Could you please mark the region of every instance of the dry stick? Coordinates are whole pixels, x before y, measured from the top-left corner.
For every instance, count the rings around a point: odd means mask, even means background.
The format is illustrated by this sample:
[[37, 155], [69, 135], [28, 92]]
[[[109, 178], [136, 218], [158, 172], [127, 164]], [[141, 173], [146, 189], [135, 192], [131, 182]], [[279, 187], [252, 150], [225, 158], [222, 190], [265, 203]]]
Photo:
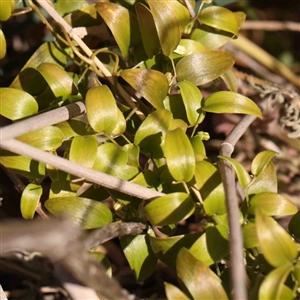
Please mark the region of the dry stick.
[[268, 21], [245, 21], [240, 29], [245, 30], [261, 30], [265, 31], [266, 30], [271, 31], [286, 30], [300, 32], [300, 23], [286, 21], [288, 22]]
[[[63, 19], [49, 3], [43, 0], [37, 0], [37, 3], [46, 10], [49, 15], [57, 22], [61, 24], [69, 35], [79, 46], [85, 53], [89, 58], [92, 57], [93, 53], [92, 51], [82, 40], [75, 32], [71, 26]], [[112, 75], [99, 59], [96, 56], [94, 59], [95, 64], [108, 80], [112, 85], [116, 84]], [[122, 87], [120, 84], [116, 83], [118, 90], [120, 94], [127, 103], [132, 109], [137, 108], [135, 103]], [[138, 115], [140, 119], [144, 119], [144, 115], [140, 113], [136, 115]]]
[[76, 102], [63, 107], [58, 108], [29, 118], [22, 121], [19, 121], [11, 125], [0, 128], [0, 141], [1, 143], [5, 141], [29, 132], [36, 130], [55, 124], [62, 122], [77, 116], [81, 114], [85, 113], [85, 105], [81, 102]]
[[151, 198], [159, 197], [165, 195], [165, 194], [155, 191], [127, 181], [122, 180], [116, 177], [91, 169], [70, 161], [66, 159], [56, 156], [47, 152], [43, 151], [17, 140], [11, 139], [2, 142], [1, 146], [2, 148], [17, 154], [26, 156], [33, 159], [50, 165], [54, 167], [76, 176], [84, 178], [90, 181], [107, 188], [111, 189], [133, 196], [137, 197], [141, 199], [148, 200]]
[[[241, 228], [239, 221], [239, 208], [237, 195], [235, 187], [235, 179], [233, 171], [229, 163], [221, 159], [219, 163], [220, 170], [226, 198], [226, 204], [229, 222], [230, 242], [230, 254], [231, 270], [230, 274], [233, 293], [233, 300], [243, 300], [247, 299], [246, 274], [244, 266], [244, 250]], [[251, 115], [247, 115], [238, 123], [221, 145], [220, 150], [220, 154], [229, 158], [234, 150], [234, 146], [250, 125], [254, 121], [256, 117]]]

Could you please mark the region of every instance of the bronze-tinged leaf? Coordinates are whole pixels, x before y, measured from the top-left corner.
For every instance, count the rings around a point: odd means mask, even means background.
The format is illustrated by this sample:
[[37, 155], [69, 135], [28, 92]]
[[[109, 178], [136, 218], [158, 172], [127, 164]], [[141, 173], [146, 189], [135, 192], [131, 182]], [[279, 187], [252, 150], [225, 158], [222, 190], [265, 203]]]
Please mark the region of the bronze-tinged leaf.
[[184, 57], [180, 60], [176, 66], [177, 77], [178, 81], [182, 81], [187, 80], [193, 82], [196, 86], [205, 84], [217, 78], [224, 73], [233, 66], [234, 62], [234, 58], [231, 54], [227, 52], [215, 51], [206, 51], [192, 54]]

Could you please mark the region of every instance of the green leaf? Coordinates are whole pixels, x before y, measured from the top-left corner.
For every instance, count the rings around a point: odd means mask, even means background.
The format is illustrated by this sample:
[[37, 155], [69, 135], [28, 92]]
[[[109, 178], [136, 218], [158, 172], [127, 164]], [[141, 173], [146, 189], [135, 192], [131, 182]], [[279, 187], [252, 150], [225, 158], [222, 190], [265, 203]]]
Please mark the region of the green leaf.
[[106, 85], [102, 85], [89, 89], [86, 96], [86, 103], [87, 117], [90, 124], [92, 128], [96, 131], [100, 133], [104, 132], [105, 133], [111, 133], [115, 128], [117, 124], [118, 120], [118, 110], [115, 99], [111, 91]]
[[158, 53], [160, 48], [160, 44], [157, 31], [155, 25], [153, 17], [151, 12], [146, 6], [141, 3], [136, 3], [135, 8], [137, 14], [138, 20], [140, 27], [142, 39], [145, 50], [148, 57], [151, 58], [156, 54]]
[[228, 91], [222, 91], [220, 92], [216, 92], [212, 94], [205, 100], [204, 105], [202, 109], [207, 112], [218, 113], [230, 113], [249, 114], [254, 115], [262, 119], [262, 114], [258, 106], [250, 99], [240, 94]]
[[109, 260], [106, 256], [106, 255], [101, 252], [97, 251], [94, 251], [92, 250], [88, 252], [90, 253], [90, 254], [97, 258], [97, 259], [104, 267], [106, 271], [106, 274], [110, 277], [112, 277], [112, 268]]
[[273, 157], [277, 154], [279, 154], [276, 152], [271, 150], [268, 150], [261, 152], [255, 156], [255, 157], [252, 162], [251, 169], [251, 173], [255, 176], [259, 176], [261, 173], [266, 167]]
[[187, 136], [181, 128], [178, 128], [171, 131], [168, 131], [165, 138], [164, 152], [169, 170], [174, 179], [178, 181], [183, 181], [188, 182], [193, 178], [195, 171], [195, 158], [193, 149], [191, 144]]
[[134, 166], [132, 167], [140, 168], [139, 160], [140, 154], [140, 149], [139, 147], [132, 144], [125, 144], [127, 145], [123, 146], [122, 150], [126, 152], [128, 156], [128, 157], [127, 165]]
[[211, 6], [202, 10], [199, 16], [200, 23], [210, 26], [219, 30], [221, 30], [229, 32], [235, 35], [236, 36], [238, 35], [239, 27], [240, 27], [237, 19], [234, 13], [228, 9], [223, 7], [217, 6]]
[[36, 147], [42, 150], [50, 151], [56, 149], [62, 145], [63, 139], [64, 138], [63, 134], [60, 129], [54, 126], [48, 126], [41, 129], [30, 132], [18, 137], [17, 140], [28, 144], [34, 147]]
[[195, 171], [196, 186], [199, 190], [201, 197], [204, 202], [203, 203], [204, 208], [207, 215], [211, 216], [215, 214], [222, 215], [226, 213], [225, 197], [223, 185], [221, 179], [220, 173], [216, 167], [212, 164], [206, 161], [197, 161], [196, 164], [196, 173]]
[[134, 236], [130, 235], [126, 236], [120, 238], [121, 245], [123, 250], [131, 269], [133, 270], [136, 279], [139, 283], [144, 280], [150, 276], [154, 271], [156, 267], [157, 263], [157, 258], [153, 252], [150, 243], [148, 235], [139, 234], [141, 235]]
[[171, 54], [178, 45], [180, 41], [181, 36], [179, 23], [176, 17], [173, 13], [168, 4], [167, 1], [162, 1], [148, 0], [149, 5], [152, 13], [158, 36], [162, 50], [163, 54], [169, 57]]
[[147, 116], [147, 117], [143, 122], [136, 132], [134, 139], [135, 145], [139, 145], [141, 149], [146, 152], [153, 153], [160, 146], [162, 142], [162, 138], [166, 133], [170, 126], [171, 122], [173, 118], [172, 113], [167, 110], [163, 109], [159, 109]]
[[172, 193], [158, 198], [152, 201], [147, 205], [145, 206], [144, 211], [146, 215], [150, 222], [154, 225], [160, 225], [162, 226], [177, 223], [189, 217], [194, 211], [195, 207], [194, 203], [192, 199], [189, 194], [183, 193], [178, 192], [176, 193]]
[[222, 299], [228, 299], [227, 295], [223, 288], [220, 280], [217, 275], [212, 272], [205, 264], [192, 255], [190, 251], [183, 247], [178, 254], [176, 264], [176, 268], [179, 280], [182, 287], [185, 292], [185, 290], [195, 299], [204, 299], [208, 300], [213, 299], [217, 300]]
[[1, 6], [0, 13], [0, 21], [6, 21], [10, 18], [11, 14], [14, 9], [14, 1], [12, 0], [0, 0], [0, 8]]
[[218, 158], [223, 159], [230, 163], [234, 169], [237, 175], [238, 180], [241, 186], [241, 187], [245, 189], [248, 185], [250, 183], [251, 179], [248, 173], [243, 166], [239, 162], [232, 158], [220, 155], [219, 154]]
[[[63, 66], [65, 66], [67, 60], [66, 55], [57, 45], [56, 42], [46, 42], [40, 46], [30, 58], [22, 69], [21, 71], [25, 70], [27, 68], [36, 68], [43, 63], [49, 63], [58, 65]], [[29, 79], [27, 78], [20, 78], [21, 72], [15, 79], [10, 86], [11, 88], [22, 89], [23, 84]]]
[[0, 88], [0, 114], [9, 119], [14, 121], [37, 113], [38, 109], [38, 105], [35, 99], [29, 94], [23, 91], [11, 88]]
[[69, 121], [62, 122], [58, 124], [54, 125], [57, 127], [63, 132], [65, 140], [75, 136], [84, 136], [91, 135], [96, 133], [89, 125], [82, 121], [78, 120], [67, 120]]
[[46, 174], [46, 169], [45, 164], [35, 161], [27, 157], [17, 155], [8, 151], [4, 150], [0, 150], [0, 163], [7, 168], [20, 175], [31, 178], [44, 178]]
[[260, 209], [263, 213], [269, 216], [287, 215], [291, 215], [296, 213], [298, 210], [296, 205], [288, 199], [276, 193], [266, 192], [265, 193], [261, 193], [257, 194], [251, 198], [250, 203], [249, 212], [253, 214], [254, 214], [256, 209]]
[[267, 216], [262, 212], [258, 208], [256, 211], [256, 218], [257, 234], [259, 242], [259, 245], [264, 256], [268, 263], [274, 267], [279, 267], [288, 264], [292, 263], [295, 258], [296, 258], [298, 253], [296, 244], [288, 233], [272, 218]]
[[85, 0], [78, 0], [74, 2], [71, 2], [67, 0], [57, 0], [55, 8], [58, 13], [62, 16], [63, 16], [72, 12], [88, 6], [88, 2]]
[[290, 262], [284, 265], [273, 270], [266, 276], [261, 285], [259, 289], [259, 300], [267, 299], [282, 300], [280, 299], [289, 300], [293, 300], [295, 296], [291, 289], [284, 285], [287, 278], [293, 269], [293, 266]]
[[185, 295], [180, 289], [173, 285], [169, 283], [165, 282], [164, 281], [165, 288], [165, 292], [168, 300], [173, 300], [177, 299], [184, 300], [189, 300], [190, 298]]
[[206, 51], [192, 54], [184, 57], [180, 60], [176, 66], [177, 77], [178, 81], [182, 81], [187, 80], [193, 82], [196, 86], [205, 84], [217, 78], [222, 74], [232, 67], [234, 63], [234, 58], [230, 53], [218, 51]]
[[232, 38], [232, 34], [228, 32], [217, 30], [209, 26], [203, 24], [196, 28], [195, 28], [191, 35], [191, 39], [195, 40], [202, 44], [209, 50], [213, 50], [219, 48], [228, 42]]
[[129, 46], [137, 44], [141, 37], [140, 36], [138, 21], [135, 15], [123, 6], [114, 3], [106, 2], [100, 2], [95, 5], [96, 9], [107, 25], [111, 31], [123, 55], [126, 59], [128, 56], [128, 52]]
[[62, 101], [66, 100], [70, 95], [74, 95], [78, 93], [78, 90], [73, 80], [66, 71], [57, 65], [52, 63], [43, 63], [37, 67], [37, 69], [46, 81], [56, 98], [60, 98], [60, 96]]
[[181, 39], [179, 44], [175, 50], [174, 49], [174, 53], [184, 56], [199, 52], [207, 51], [207, 49], [205, 46], [198, 42], [194, 40], [188, 39]]
[[163, 101], [167, 95], [169, 86], [168, 81], [165, 75], [159, 71], [148, 69], [131, 69], [125, 70], [120, 73], [121, 77], [126, 81], [138, 92], [152, 105], [157, 109], [164, 108]]
[[0, 31], [0, 60], [1, 60], [5, 57], [6, 53], [7, 47], [5, 36], [1, 28]]
[[300, 221], [300, 211], [298, 211], [292, 218], [289, 223], [288, 229], [289, 227], [289, 232], [297, 238], [300, 239], [300, 225], [299, 227]]
[[255, 223], [250, 222], [242, 226], [243, 239], [245, 248], [254, 248], [259, 246], [259, 242], [257, 234], [257, 227]]
[[31, 183], [26, 186], [26, 188], [22, 191], [20, 210], [21, 208], [21, 213], [24, 219], [33, 219], [35, 212], [37, 206], [40, 200], [40, 198], [43, 192], [41, 185]]
[[228, 242], [229, 238], [228, 235], [228, 231], [223, 225], [218, 225], [213, 227], [209, 227], [206, 232], [202, 234], [192, 246], [189, 251], [197, 258], [203, 262], [207, 266], [211, 265], [215, 262], [218, 262], [229, 254], [229, 246]]
[[228, 89], [232, 92], [233, 92], [237, 93], [238, 91], [237, 81], [235, 75], [233, 71], [233, 69], [230, 69], [228, 70], [220, 76], [222, 78], [226, 85]]
[[189, 81], [182, 81], [177, 84], [180, 88], [181, 94], [185, 108], [187, 115], [188, 120], [190, 125], [196, 125], [199, 119], [199, 116], [201, 112], [201, 105], [203, 97], [201, 92], [197, 87], [196, 85]]
[[71, 144], [69, 156], [69, 160], [90, 168], [92, 168], [97, 155], [98, 146], [97, 137], [95, 136], [86, 136], [88, 137], [80, 136], [75, 136]]
[[206, 156], [206, 150], [201, 137], [201, 134], [197, 133], [192, 139], [191, 137], [191, 142], [194, 152], [196, 160], [197, 161], [203, 160]]
[[157, 174], [152, 171], [148, 169], [146, 169], [146, 170], [138, 174], [131, 182], [141, 185], [145, 187], [153, 189], [158, 191], [162, 191], [162, 185], [160, 181], [160, 179]]
[[86, 198], [74, 197], [59, 197], [48, 199], [45, 203], [45, 207], [55, 216], [63, 214], [68, 214], [74, 221], [85, 229], [89, 229], [96, 228], [103, 226], [112, 222], [112, 214], [107, 206], [97, 201], [91, 200]]
[[277, 193], [277, 179], [276, 170], [272, 161], [269, 161], [265, 168], [258, 176], [253, 179], [247, 189], [247, 194], [249, 195], [262, 193], [266, 192], [270, 192]]
[[126, 130], [126, 121], [124, 116], [120, 109], [118, 107], [117, 112], [118, 115], [117, 119], [117, 123], [114, 129], [111, 133], [114, 135], [118, 135], [123, 134]]
[[[166, 97], [163, 102], [164, 104], [165, 109], [169, 110], [172, 114], [174, 119], [180, 120], [184, 122], [188, 123], [188, 121], [186, 111], [181, 94], [174, 94], [166, 96]], [[171, 125], [170, 124], [169, 130], [175, 129], [172, 125], [174, 125], [173, 122], [176, 120], [173, 120]], [[180, 126], [174, 126], [177, 127], [182, 127]]]

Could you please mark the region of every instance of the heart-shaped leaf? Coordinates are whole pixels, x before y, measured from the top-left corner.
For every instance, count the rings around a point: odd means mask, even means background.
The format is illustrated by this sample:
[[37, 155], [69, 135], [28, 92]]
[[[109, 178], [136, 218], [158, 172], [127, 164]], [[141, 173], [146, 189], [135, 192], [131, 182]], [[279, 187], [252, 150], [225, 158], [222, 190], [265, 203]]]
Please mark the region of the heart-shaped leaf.
[[43, 192], [41, 185], [31, 183], [26, 186], [26, 188], [22, 191], [20, 210], [21, 208], [21, 213], [24, 219], [33, 219], [35, 212], [37, 206], [40, 200], [40, 198]]
[[232, 67], [234, 63], [234, 59], [232, 55], [227, 52], [215, 51], [207, 51], [203, 52], [198, 52], [184, 57], [180, 60], [176, 66], [177, 77], [178, 81], [182, 81], [187, 80], [193, 82], [196, 86], [205, 84], [217, 78], [222, 74]]
[[75, 222], [84, 228], [87, 229], [97, 228], [103, 226], [112, 222], [112, 214], [108, 207], [100, 202], [92, 200], [86, 198], [74, 197], [59, 197], [48, 199], [45, 203], [45, 207], [55, 216], [64, 214], [68, 214]]
[[188, 294], [192, 296], [193, 299], [206, 299], [208, 300], [213, 299], [217, 300], [222, 299], [228, 299], [227, 295], [223, 288], [220, 280], [218, 276], [210, 270], [211, 269], [201, 261], [196, 258], [190, 251], [183, 247], [178, 254], [176, 262], [176, 268], [178, 276], [181, 285], [184, 291], [188, 292]]
[[135, 45], [139, 42], [141, 38], [139, 28], [138, 21], [135, 15], [126, 8], [120, 5], [114, 3], [108, 2], [100, 2], [95, 5], [96, 9], [107, 25], [111, 31], [123, 55], [126, 59], [128, 56], [128, 50], [130, 45]]
[[235, 171], [237, 175], [238, 180], [241, 186], [241, 187], [245, 189], [247, 187], [251, 180], [250, 176], [243, 166], [239, 162], [232, 158], [220, 155], [217, 157], [227, 161], [231, 164]]
[[36, 147], [43, 150], [50, 151], [56, 149], [62, 145], [63, 139], [64, 138], [63, 134], [60, 129], [54, 126], [48, 126], [41, 129], [30, 132], [18, 137], [17, 139], [34, 147]]
[[148, 57], [151, 58], [156, 54], [159, 52], [160, 46], [158, 35], [152, 14], [150, 10], [144, 5], [141, 3], [136, 3], [135, 8], [137, 15], [142, 37], [144, 48]]
[[166, 133], [164, 149], [164, 153], [166, 158], [168, 167], [171, 174], [175, 180], [188, 182], [193, 178], [195, 171], [195, 158], [193, 149], [190, 141], [187, 136], [181, 128], [177, 128]]
[[92, 168], [95, 160], [96, 158], [98, 147], [97, 137], [95, 136], [75, 136], [71, 144], [69, 156], [70, 161], [73, 161], [89, 168]]
[[165, 196], [160, 197], [152, 201], [147, 205], [145, 206], [144, 210], [146, 215], [150, 222], [154, 225], [160, 225], [162, 226], [177, 223], [189, 217], [194, 211], [195, 207], [194, 203], [192, 199], [189, 194], [183, 193], [178, 192], [176, 193], [172, 193]]
[[282, 299], [289, 300], [293, 300], [295, 295], [291, 289], [284, 285], [287, 278], [293, 269], [293, 265], [288, 263], [284, 265], [273, 270], [266, 276], [261, 285], [259, 289], [259, 300], [268, 299], [280, 300]]
[[139, 234], [141, 235], [134, 236], [130, 235], [126, 236], [120, 238], [121, 245], [123, 250], [131, 269], [133, 270], [136, 280], [140, 282], [144, 280], [150, 276], [154, 271], [156, 267], [157, 263], [157, 258], [153, 252], [150, 243], [148, 235]]
[[251, 198], [250, 203], [249, 212], [253, 214], [255, 214], [254, 213], [256, 209], [260, 209], [263, 213], [269, 216], [286, 215], [291, 215], [297, 213], [298, 210], [296, 205], [288, 199], [276, 193], [266, 192], [265, 193], [261, 193], [257, 194]]
[[249, 114], [254, 115], [262, 119], [262, 114], [258, 106], [250, 99], [240, 94], [228, 91], [217, 92], [212, 94], [205, 100], [204, 105], [202, 109], [207, 112], [218, 113], [230, 113]]
[[271, 150], [267, 150], [262, 152], [261, 152], [255, 156], [255, 157], [252, 162], [251, 169], [251, 173], [255, 176], [259, 176], [260, 174], [268, 164], [275, 155], [279, 153], [276, 152]]
[[138, 92], [152, 105], [157, 109], [164, 108], [163, 101], [167, 95], [169, 86], [168, 81], [165, 75], [159, 71], [148, 69], [132, 69], [128, 70], [125, 70], [120, 73], [121, 77], [126, 81]]
[[9, 119], [13, 120], [17, 120], [37, 113], [38, 109], [38, 105], [35, 99], [29, 94], [21, 90], [10, 88], [0, 88], [0, 114]]
[[267, 216], [262, 212], [258, 208], [256, 211], [256, 218], [257, 234], [259, 242], [259, 245], [264, 256], [268, 263], [274, 267], [280, 267], [286, 264], [291, 264], [298, 254], [297, 246], [288, 233], [272, 218]]
[[117, 124], [118, 120], [118, 110], [115, 99], [112, 93], [108, 87], [104, 85], [89, 89], [86, 96], [86, 103], [87, 117], [90, 124], [92, 128], [96, 131], [101, 133], [103, 132], [107, 133], [111, 133], [115, 128]]
[[186, 81], [177, 82], [180, 89], [187, 116], [190, 125], [195, 125], [199, 120], [199, 116], [201, 112], [201, 108], [202, 100], [203, 97], [201, 91], [192, 82]]

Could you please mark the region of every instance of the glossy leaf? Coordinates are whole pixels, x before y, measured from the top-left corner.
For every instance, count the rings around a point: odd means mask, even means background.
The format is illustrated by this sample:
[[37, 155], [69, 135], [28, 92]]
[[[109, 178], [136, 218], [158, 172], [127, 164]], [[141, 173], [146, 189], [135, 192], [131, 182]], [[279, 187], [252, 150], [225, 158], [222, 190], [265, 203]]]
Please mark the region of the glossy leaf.
[[63, 134], [60, 129], [54, 126], [48, 126], [41, 129], [30, 132], [18, 137], [17, 140], [28, 144], [39, 149], [49, 151], [56, 149], [62, 145], [63, 139], [64, 138]]
[[13, 8], [11, 2], [13, 1], [9, 0], [0, 0], [0, 8], [1, 6], [0, 13], [0, 21], [6, 21], [10, 18]]
[[[173, 95], [168, 95], [163, 101], [165, 109], [169, 110], [172, 114], [174, 119], [183, 121], [184, 122], [188, 123], [188, 120], [184, 103], [183, 102], [182, 95], [180, 94], [171, 94]], [[170, 126], [169, 130], [172, 130], [179, 126], [177, 126], [173, 128], [173, 120], [171, 125]], [[172, 125], [172, 129], [171, 128]]]
[[287, 300], [291, 300], [295, 299], [292, 290], [286, 286], [285, 287], [285, 282], [287, 278], [293, 269], [293, 265], [288, 263], [284, 265], [273, 270], [266, 276], [261, 285], [259, 289], [259, 300], [268, 299], [280, 300], [283, 299]]
[[75, 136], [84, 136], [91, 135], [96, 133], [89, 125], [82, 121], [78, 120], [71, 120], [73, 119], [60, 123], [54, 126], [58, 127], [63, 133], [65, 139], [68, 139]]
[[118, 116], [117, 121], [117, 123], [114, 129], [111, 133], [114, 135], [119, 135], [124, 133], [126, 129], [126, 122], [125, 118], [123, 114], [120, 110], [119, 108], [117, 111]]
[[75, 136], [71, 144], [69, 156], [69, 160], [90, 168], [92, 168], [95, 160], [96, 158], [98, 147], [97, 137], [95, 136], [86, 136], [88, 137], [80, 136]]
[[84, 228], [87, 229], [97, 228], [103, 226], [112, 222], [112, 214], [109, 208], [103, 204], [99, 202], [85, 198], [75, 197], [59, 197], [48, 199], [45, 203], [45, 207], [55, 216], [63, 214], [67, 214], [78, 224]]
[[144, 48], [146, 53], [149, 58], [151, 58], [156, 54], [159, 52], [160, 46], [158, 35], [152, 14], [150, 10], [144, 5], [141, 3], [136, 3], [135, 8], [137, 15], [143, 42]]
[[206, 299], [208, 300], [213, 299], [217, 300], [222, 299], [228, 299], [227, 295], [223, 288], [220, 280], [216, 274], [211, 271], [209, 267], [205, 265], [202, 261], [198, 260], [190, 251], [183, 247], [178, 254], [176, 264], [176, 268], [179, 280], [181, 285], [184, 290], [188, 291], [191, 296], [195, 299]]
[[153, 252], [150, 243], [148, 235], [140, 234], [141, 235], [134, 236], [130, 235], [126, 236], [120, 238], [121, 245], [130, 267], [133, 271], [136, 280], [140, 282], [144, 280], [150, 276], [154, 271], [156, 267], [157, 263], [157, 258]]
[[21, 213], [24, 219], [33, 219], [35, 212], [37, 206], [40, 200], [40, 198], [43, 192], [43, 190], [41, 186], [36, 184], [31, 183], [26, 186], [26, 188], [22, 191], [20, 210], [21, 208]]
[[167, 110], [163, 109], [159, 109], [147, 116], [147, 118], [143, 122], [136, 132], [134, 139], [135, 145], [139, 145], [142, 150], [152, 153], [160, 146], [162, 142], [162, 138], [166, 133], [171, 123], [172, 119], [172, 113]]
[[103, 133], [101, 132], [109, 133], [113, 131], [117, 124], [118, 120], [118, 110], [115, 99], [112, 93], [108, 87], [104, 85], [95, 87], [88, 90], [86, 97], [86, 103], [87, 117], [90, 124], [93, 129], [98, 132]]
[[158, 36], [162, 50], [163, 54], [169, 57], [171, 54], [178, 45], [180, 41], [181, 36], [180, 31], [180, 26], [178, 21], [176, 17], [173, 13], [168, 4], [167, 1], [161, 1], [149, 0], [148, 3], [150, 7], [151, 13], [152, 13]]
[[232, 67], [234, 63], [234, 58], [230, 53], [218, 51], [206, 51], [204, 52], [198, 52], [184, 57], [180, 60], [176, 66], [177, 77], [178, 81], [182, 81], [187, 80], [193, 82], [196, 86], [205, 84], [217, 78], [222, 74]]
[[220, 173], [216, 167], [212, 164], [206, 161], [197, 161], [196, 164], [196, 173], [195, 171], [196, 187], [198, 188], [203, 201], [204, 208], [207, 215], [211, 216], [215, 214], [221, 215], [226, 213], [225, 197], [223, 185], [221, 179]]
[[279, 267], [288, 264], [292, 263], [297, 256], [298, 252], [296, 243], [294, 242], [289, 234], [272, 218], [267, 216], [259, 210], [257, 208], [256, 213], [256, 218], [257, 234], [259, 242], [259, 245], [264, 256], [268, 263], [274, 267]]
[[[63, 66], [65, 65], [67, 60], [66, 56], [57, 45], [56, 42], [46, 42], [40, 46], [30, 58], [22, 69], [22, 71], [26, 69], [27, 68], [36, 68], [43, 63], [49, 63], [58, 65]], [[23, 84], [29, 79], [27, 78], [20, 79], [20, 75], [23, 73], [21, 72], [15, 79], [10, 86], [11, 88], [22, 89]]]
[[166, 158], [168, 167], [171, 174], [175, 180], [188, 182], [193, 178], [195, 171], [195, 158], [193, 149], [191, 144], [187, 136], [181, 128], [166, 132], [164, 149], [164, 153]]
[[20, 175], [31, 178], [44, 178], [46, 174], [46, 169], [45, 164], [35, 161], [27, 157], [17, 155], [8, 151], [2, 150], [0, 150], [0, 163], [7, 168]]
[[85, 7], [89, 4], [88, 3], [86, 0], [78, 0], [74, 2], [71, 2], [67, 0], [57, 0], [55, 8], [58, 13], [62, 16]]
[[251, 173], [255, 176], [259, 176], [260, 174], [268, 164], [275, 155], [279, 153], [276, 152], [271, 150], [267, 150], [262, 152], [261, 152], [255, 156], [255, 157], [252, 162], [251, 169]]
[[243, 239], [245, 248], [254, 248], [259, 246], [259, 242], [257, 234], [257, 227], [255, 223], [250, 222], [242, 226]]
[[271, 160], [266, 166], [264, 170], [256, 177], [252, 180], [247, 190], [248, 195], [257, 194], [266, 192], [270, 192], [277, 193], [277, 179], [276, 170], [274, 165]]
[[5, 57], [7, 48], [5, 36], [1, 28], [0, 30], [0, 60], [1, 60]]
[[130, 70], [125, 70], [120, 73], [121, 77], [126, 81], [138, 92], [152, 105], [157, 109], [164, 108], [163, 101], [167, 94], [169, 86], [168, 81], [165, 75], [159, 71], [147, 69], [128, 69]]
[[165, 1], [165, 5], [167, 5], [170, 10], [176, 18], [176, 19], [180, 26], [181, 31], [183, 31], [185, 27], [188, 23], [190, 20], [190, 14], [186, 6], [181, 3], [179, 2], [181, 1]]
[[206, 156], [206, 150], [201, 137], [198, 133], [192, 138], [191, 137], [191, 142], [194, 152], [196, 160], [196, 161], [203, 160]]
[[185, 108], [190, 125], [194, 125], [198, 123], [200, 112], [201, 114], [201, 106], [203, 97], [201, 91], [192, 82], [186, 81], [182, 81], [178, 83]]
[[207, 112], [218, 113], [229, 113], [250, 114], [262, 118], [262, 114], [258, 106], [250, 99], [240, 94], [228, 91], [223, 91], [219, 92], [216, 92], [212, 94], [205, 100], [204, 105], [202, 109]]
[[46, 81], [56, 98], [62, 97], [60, 99], [65, 100], [71, 95], [77, 94], [77, 88], [73, 80], [66, 71], [62, 69], [62, 68], [55, 64], [49, 63], [43, 63], [37, 67], [37, 69], [41, 74]]
[[160, 225], [162, 226], [177, 223], [187, 218], [194, 212], [195, 206], [193, 201], [189, 195], [184, 193], [178, 193], [172, 193], [158, 198], [152, 201], [147, 205], [145, 206], [144, 210], [146, 215], [150, 222], [154, 225]]
[[37, 113], [38, 109], [38, 105], [35, 99], [29, 94], [21, 90], [10, 88], [0, 88], [0, 114], [9, 119], [13, 120], [17, 120]]
[[229, 32], [235, 35], [236, 36], [238, 35], [239, 27], [239, 23], [234, 13], [228, 9], [224, 7], [216, 6], [211, 6], [202, 10], [199, 16], [200, 23], [210, 26], [219, 30], [221, 30]]
[[185, 56], [195, 53], [200, 52], [207, 51], [207, 49], [205, 46], [198, 42], [194, 40], [188, 39], [181, 39], [179, 44], [175, 50], [174, 49], [174, 53], [176, 53], [180, 55]]
[[169, 283], [165, 282], [164, 281], [165, 288], [165, 292], [168, 300], [173, 300], [177, 299], [184, 300], [189, 300], [190, 298], [185, 295], [180, 289], [173, 285]]
[[217, 30], [209, 26], [203, 24], [198, 27], [194, 29], [191, 35], [191, 39], [195, 40], [202, 44], [209, 50], [213, 50], [219, 48], [228, 42], [232, 38], [232, 34], [228, 32]]
[[127, 144], [121, 149], [126, 152], [128, 156], [128, 159], [127, 164], [134, 167], [140, 168], [139, 160], [140, 154], [140, 149], [139, 147], [132, 144]]
[[265, 193], [261, 193], [257, 194], [251, 198], [250, 203], [249, 212], [253, 214], [254, 214], [256, 209], [260, 209], [263, 213], [269, 216], [287, 215], [291, 215], [297, 213], [298, 210], [296, 205], [288, 199], [276, 193], [266, 192]]
[[294, 235], [296, 238], [300, 239], [300, 225], [299, 227], [300, 221], [300, 211], [298, 211], [292, 218], [289, 223], [289, 226], [288, 226], [290, 234]]
[[230, 69], [228, 70], [220, 76], [222, 78], [226, 85], [228, 89], [232, 92], [233, 92], [237, 93], [238, 91], [237, 81], [235, 75], [233, 71], [233, 69]]
[[218, 158], [223, 159], [230, 163], [234, 169], [237, 175], [238, 180], [241, 186], [241, 187], [245, 189], [247, 187], [251, 180], [250, 176], [243, 166], [239, 162], [232, 158], [220, 155], [219, 154]]
[[189, 251], [197, 258], [203, 262], [207, 266], [211, 265], [215, 262], [218, 262], [229, 254], [228, 231], [223, 225], [218, 225], [213, 227], [209, 227], [206, 232], [202, 234], [192, 246]]
[[138, 22], [136, 16], [123, 6], [114, 3], [106, 2], [100, 2], [95, 5], [96, 9], [107, 25], [111, 31], [123, 55], [126, 59], [128, 56], [128, 50], [130, 45], [135, 45], [140, 39], [140, 35]]

